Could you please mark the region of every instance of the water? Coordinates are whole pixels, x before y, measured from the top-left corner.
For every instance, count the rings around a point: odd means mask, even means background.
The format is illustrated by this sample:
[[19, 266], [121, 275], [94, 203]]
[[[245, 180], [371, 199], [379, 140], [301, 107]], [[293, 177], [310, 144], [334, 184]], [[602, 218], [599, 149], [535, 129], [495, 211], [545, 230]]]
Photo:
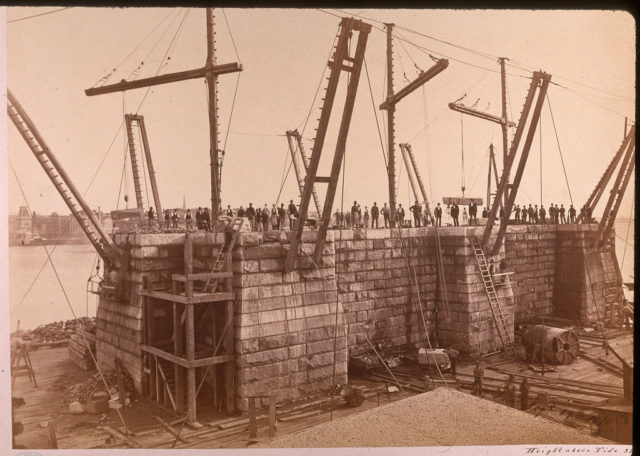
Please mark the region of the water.
[[[43, 265], [47, 257], [42, 246], [13, 246], [9, 248], [10, 319], [11, 331], [15, 331], [19, 319], [21, 329], [30, 329], [45, 323], [73, 318], [73, 316], [51, 266], [47, 264], [40, 276], [24, 299], [23, 298], [41, 266]], [[76, 316], [96, 316], [97, 296], [86, 293], [87, 280], [91, 274], [96, 255], [91, 245], [59, 245], [51, 256]], [[633, 223], [630, 228], [626, 253], [624, 240], [627, 234], [628, 222], [617, 222], [616, 227], [616, 252], [624, 280], [628, 281], [633, 276], [634, 254], [633, 244], [634, 240]], [[633, 295], [625, 289], [626, 298], [633, 301]], [[54, 246], [47, 246], [50, 251]]]
[[[51, 265], [47, 264], [27, 295], [23, 298], [40, 269], [47, 259], [46, 252], [42, 246], [10, 246], [9, 251], [9, 277], [10, 331], [16, 331], [18, 319], [21, 329], [32, 329], [41, 324], [74, 318]], [[51, 255], [56, 270], [76, 316], [95, 316], [98, 296], [86, 293], [87, 280], [91, 272], [96, 256], [95, 250], [89, 243], [79, 245], [58, 245]], [[46, 246], [50, 253], [54, 246]]]

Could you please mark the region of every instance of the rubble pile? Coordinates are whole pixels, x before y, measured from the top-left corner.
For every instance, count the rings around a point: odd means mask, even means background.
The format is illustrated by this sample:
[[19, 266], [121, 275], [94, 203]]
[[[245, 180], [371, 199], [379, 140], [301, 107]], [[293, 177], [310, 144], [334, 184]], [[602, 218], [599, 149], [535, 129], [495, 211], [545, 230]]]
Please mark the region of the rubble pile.
[[[71, 403], [75, 401], [85, 404], [90, 395], [95, 391], [105, 391], [105, 385], [98, 371], [91, 377], [84, 381], [68, 387], [65, 396], [66, 403]], [[118, 387], [118, 369], [110, 369], [112, 370], [103, 371], [102, 375], [109, 388], [110, 395], [117, 395]], [[133, 399], [137, 396], [137, 392], [133, 380], [126, 369], [119, 369], [123, 376], [123, 380], [125, 392], [129, 393], [130, 398]]]
[[61, 343], [70, 339], [71, 335], [75, 332], [76, 328], [84, 328], [85, 331], [95, 333], [96, 322], [95, 317], [82, 317], [80, 318], [63, 321], [59, 321], [41, 325], [34, 329], [20, 332], [19, 337], [24, 341], [34, 343], [50, 344], [51, 343]]

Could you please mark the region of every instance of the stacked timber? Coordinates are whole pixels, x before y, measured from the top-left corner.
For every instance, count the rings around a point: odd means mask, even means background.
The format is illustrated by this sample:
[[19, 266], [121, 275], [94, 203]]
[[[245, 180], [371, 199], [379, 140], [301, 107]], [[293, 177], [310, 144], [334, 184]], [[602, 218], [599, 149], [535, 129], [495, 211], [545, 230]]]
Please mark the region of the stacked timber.
[[96, 345], [95, 324], [92, 328], [84, 329], [80, 327], [76, 328], [75, 333], [71, 335], [67, 346], [69, 355], [74, 363], [84, 370], [93, 370], [95, 367], [93, 356], [95, 356]]

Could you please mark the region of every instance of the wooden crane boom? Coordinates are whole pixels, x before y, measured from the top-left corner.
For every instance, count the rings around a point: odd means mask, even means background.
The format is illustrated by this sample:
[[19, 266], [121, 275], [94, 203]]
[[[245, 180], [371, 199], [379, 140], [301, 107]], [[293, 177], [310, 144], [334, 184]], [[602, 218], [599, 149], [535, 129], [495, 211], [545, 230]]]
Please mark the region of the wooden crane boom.
[[108, 264], [113, 264], [117, 256], [117, 248], [113, 241], [103, 229], [94, 213], [75, 186], [58, 160], [49, 148], [33, 122], [14, 96], [11, 91], [7, 89], [7, 110], [8, 116], [12, 121], [68, 207], [85, 234], [103, 260]]

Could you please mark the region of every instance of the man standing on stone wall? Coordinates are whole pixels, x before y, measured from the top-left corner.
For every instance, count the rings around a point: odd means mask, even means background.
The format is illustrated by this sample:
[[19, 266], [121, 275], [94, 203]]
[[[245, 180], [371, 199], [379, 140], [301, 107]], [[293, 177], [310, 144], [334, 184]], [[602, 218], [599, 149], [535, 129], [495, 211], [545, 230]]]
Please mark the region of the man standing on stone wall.
[[562, 224], [566, 224], [565, 209], [562, 203], [561, 206], [559, 210], [560, 218], [560, 223]]
[[420, 227], [421, 225], [421, 207], [418, 202], [416, 200], [414, 205], [410, 207], [410, 211], [412, 212], [414, 219], [414, 226], [416, 227]]
[[284, 203], [281, 203], [281, 206], [277, 208], [278, 216], [278, 230], [284, 230], [285, 228], [286, 213], [286, 209], [284, 207]]
[[516, 205], [515, 210], [514, 208], [515, 216], [515, 223], [518, 224], [520, 223], [520, 214], [521, 210], [519, 205]]
[[475, 202], [473, 201], [472, 200], [469, 206], [469, 223], [472, 225], [477, 225], [477, 206]]
[[573, 224], [574, 224], [576, 220], [576, 210], [571, 203], [568, 213], [569, 211], [569, 215], [570, 223]]
[[396, 214], [398, 222], [398, 226], [402, 227], [404, 220], [405, 215], [405, 211], [401, 204], [399, 204], [399, 206], [396, 212]]
[[539, 210], [539, 216], [542, 224], [546, 224], [546, 210], [545, 210], [543, 205], [542, 204]]
[[382, 209], [381, 210], [384, 220], [385, 228], [388, 228], [389, 226], [389, 209], [386, 202], [384, 205]]
[[459, 225], [459, 219], [458, 221], [459, 213], [459, 206], [455, 203], [454, 202], [451, 208], [451, 215], [453, 219], [453, 223], [455, 227], [458, 227]]
[[442, 212], [442, 209], [439, 202], [438, 204], [437, 202], [437, 206], [434, 210], [435, 220], [435, 226], [441, 227]]
[[252, 205], [252, 203], [248, 203], [250, 204], [246, 210], [246, 216], [248, 217], [250, 224], [252, 232], [256, 229], [255, 226], [255, 220], [256, 214], [255, 209]]
[[379, 209], [376, 202], [374, 202], [374, 203], [371, 210], [371, 217], [372, 221], [371, 224], [371, 228], [374, 228], [374, 224], [376, 229], [379, 228], [378, 220], [379, 218]]
[[294, 226], [295, 220], [298, 216], [298, 212], [296, 206], [293, 202], [293, 200], [290, 200], [290, 203], [288, 207], [290, 230], [293, 230]]

